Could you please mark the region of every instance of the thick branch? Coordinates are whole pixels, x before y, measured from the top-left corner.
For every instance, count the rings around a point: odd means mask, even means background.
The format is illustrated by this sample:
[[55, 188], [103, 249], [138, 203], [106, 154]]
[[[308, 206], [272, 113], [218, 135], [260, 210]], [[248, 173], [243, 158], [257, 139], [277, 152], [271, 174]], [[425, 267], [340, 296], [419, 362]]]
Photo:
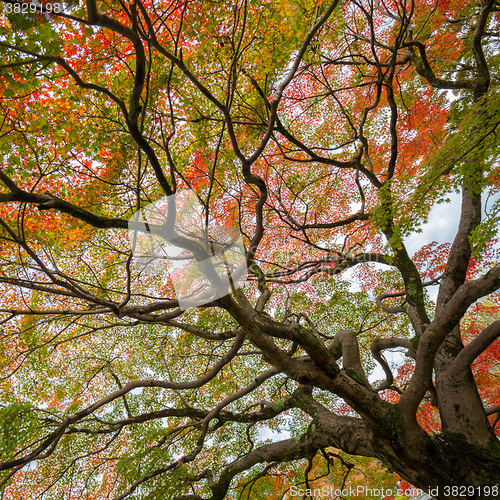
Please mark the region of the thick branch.
[[[45, 210], [54, 209], [87, 223], [93, 227], [100, 228], [128, 229], [129, 221], [124, 219], [103, 217], [95, 214], [62, 199], [48, 193], [38, 194], [28, 192], [18, 188], [12, 181], [8, 184], [5, 179], [7, 176], [1, 171], [0, 180], [6, 184], [12, 192], [6, 194], [0, 193], [0, 203], [13, 202], [36, 204], [39, 210]], [[150, 230], [156, 234], [155, 230], [155, 226], [150, 226]]]
[[413, 348], [411, 342], [406, 339], [398, 338], [382, 338], [380, 339], [376, 339], [372, 341], [370, 348], [372, 355], [377, 362], [381, 365], [386, 375], [386, 380], [375, 390], [380, 391], [390, 388], [393, 384], [394, 378], [391, 370], [387, 362], [381, 353], [383, 350], [392, 348], [403, 347], [409, 350], [410, 352], [414, 356]]
[[494, 341], [500, 337], [500, 320], [497, 320], [484, 329], [483, 331], [460, 352], [453, 362], [452, 369], [453, 372], [458, 373], [466, 371], [478, 356], [484, 352]]
[[370, 386], [362, 365], [357, 337], [357, 333], [352, 330], [339, 330], [336, 334], [332, 342], [328, 348], [337, 360], [342, 356], [344, 370], [354, 378], [360, 381], [369, 388]]
[[481, 218], [481, 194], [477, 191], [478, 187], [473, 188], [471, 180], [466, 180], [462, 190], [462, 198], [461, 213], [459, 227], [450, 250], [449, 256], [439, 290], [436, 308], [438, 314], [460, 286], [464, 284], [469, 263], [472, 253], [471, 245], [469, 239], [470, 234], [477, 226], [480, 222]]
[[407, 410], [404, 414], [409, 418], [414, 418], [418, 406], [425, 393], [430, 388], [435, 355], [447, 334], [458, 324], [470, 305], [480, 298], [494, 292], [500, 288], [500, 263], [482, 277], [475, 280], [470, 280], [461, 286], [443, 308], [440, 314], [433, 320], [420, 340], [417, 352], [415, 372], [407, 390], [403, 394], [399, 403], [401, 407]]

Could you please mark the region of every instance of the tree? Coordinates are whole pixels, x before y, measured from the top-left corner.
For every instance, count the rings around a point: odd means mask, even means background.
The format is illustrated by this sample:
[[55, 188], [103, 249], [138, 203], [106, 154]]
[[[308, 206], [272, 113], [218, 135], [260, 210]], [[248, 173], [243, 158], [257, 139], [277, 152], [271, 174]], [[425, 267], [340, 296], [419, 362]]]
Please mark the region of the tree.
[[[496, 242], [500, 217], [497, 129], [500, 123], [498, 34], [499, 4], [493, 0], [464, 0], [234, 1], [98, 1], [31, 4], [2, 0], [0, 47], [1, 110], [0, 154], [2, 382], [1, 401], [3, 483], [6, 498], [18, 498], [28, 490], [31, 498], [158, 498], [203, 499], [280, 497], [294, 485], [312, 483], [314, 475], [349, 469], [349, 456], [376, 458], [416, 488], [433, 488], [439, 499], [496, 497], [500, 480], [499, 386], [470, 367], [498, 356], [500, 267]], [[428, 241], [411, 257], [404, 241], [420, 230], [435, 203], [444, 203], [454, 191], [461, 195], [460, 223], [450, 246]], [[190, 258], [208, 280], [192, 280], [203, 292], [230, 283], [230, 293], [211, 295], [195, 307], [182, 307], [169, 261], [161, 257], [168, 230], [178, 248], [174, 258]], [[204, 223], [199, 227], [188, 216], [181, 231], [176, 225], [177, 195], [194, 190]], [[403, 349], [409, 362], [396, 375], [383, 357], [384, 349]], [[245, 263], [213, 260], [238, 240], [245, 245]], [[245, 280], [229, 282], [236, 264], [249, 268]], [[375, 384], [368, 374], [377, 362], [387, 378]], [[144, 238], [152, 244], [142, 254], [132, 251]], [[264, 441], [265, 429], [280, 432], [275, 442]], [[361, 282], [361, 291], [349, 286], [348, 271]], [[432, 285], [440, 288], [434, 302], [428, 292]]]

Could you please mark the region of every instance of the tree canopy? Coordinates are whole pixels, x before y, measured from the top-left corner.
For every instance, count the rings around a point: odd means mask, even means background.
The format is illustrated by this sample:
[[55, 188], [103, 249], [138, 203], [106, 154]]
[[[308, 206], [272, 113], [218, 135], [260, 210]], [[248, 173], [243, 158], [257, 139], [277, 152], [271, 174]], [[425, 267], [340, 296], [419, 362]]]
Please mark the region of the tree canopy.
[[[439, 499], [496, 497], [500, 480], [499, 306], [500, 272], [498, 244], [500, 176], [497, 131], [500, 121], [499, 3], [495, 0], [165, 0], [70, 0], [64, 3], [2, 1], [0, 16], [0, 401], [2, 498], [91, 499], [154, 499], [288, 498], [292, 487], [311, 489], [322, 480], [341, 488], [350, 470], [372, 457], [415, 487], [433, 490]], [[461, 197], [459, 225], [449, 243], [422, 240], [414, 256], [407, 239], [421, 231], [434, 205]], [[392, 348], [405, 353], [405, 363], [392, 368], [382, 353]], [[197, 207], [194, 216], [179, 202], [182, 198]], [[374, 381], [375, 365], [386, 375]], [[248, 269], [237, 281], [234, 268]], [[188, 282], [181, 298], [179, 280]], [[177, 250], [165, 254], [166, 242]]]

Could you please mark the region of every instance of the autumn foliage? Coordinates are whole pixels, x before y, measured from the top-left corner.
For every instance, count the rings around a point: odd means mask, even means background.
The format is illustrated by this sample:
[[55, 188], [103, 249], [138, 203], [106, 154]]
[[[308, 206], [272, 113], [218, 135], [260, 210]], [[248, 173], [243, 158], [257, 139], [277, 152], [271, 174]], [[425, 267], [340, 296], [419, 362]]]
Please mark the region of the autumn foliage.
[[[470, 485], [477, 500], [500, 483], [500, 250], [500, 176], [497, 138], [500, 116], [498, 32], [500, 8], [496, 0], [239, 0], [219, 2], [212, 0], [91, 0], [60, 3], [2, 0], [0, 15], [0, 428], [0, 487], [4, 499], [276, 499], [289, 498], [292, 486], [308, 489], [345, 486], [439, 488], [439, 500], [453, 498], [444, 487]], [[184, 259], [197, 263], [207, 260], [207, 281], [198, 288], [208, 299], [199, 307], [181, 308], [175, 286], [175, 263]], [[245, 245], [245, 281], [222, 298], [216, 294], [218, 279], [231, 279], [233, 262], [209, 260], [235, 234]], [[179, 227], [174, 195], [191, 189], [198, 195], [203, 230]], [[427, 237], [437, 211], [449, 206], [448, 221], [439, 242]], [[160, 204], [166, 210], [138, 228], [134, 216]], [[138, 237], [156, 238], [150, 255], [133, 253]], [[164, 259], [166, 233], [179, 249]], [[399, 353], [392, 364], [387, 353]]]

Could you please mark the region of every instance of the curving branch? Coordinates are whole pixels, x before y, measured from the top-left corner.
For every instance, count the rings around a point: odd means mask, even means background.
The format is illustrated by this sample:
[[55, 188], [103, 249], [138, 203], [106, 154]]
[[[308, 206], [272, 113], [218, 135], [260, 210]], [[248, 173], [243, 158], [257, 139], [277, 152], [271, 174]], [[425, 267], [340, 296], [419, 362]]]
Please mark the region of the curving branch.
[[376, 305], [384, 311], [392, 314], [405, 312], [404, 304], [392, 307], [386, 306], [382, 301], [388, 298], [393, 298], [405, 296], [407, 292], [400, 292], [396, 293], [387, 293], [379, 295], [375, 298]]
[[344, 370], [348, 374], [368, 387], [371, 387], [365, 373], [362, 365], [357, 337], [358, 333], [352, 330], [341, 330], [336, 333], [332, 342], [328, 348], [332, 353], [335, 359], [337, 360], [342, 357]]
[[482, 331], [479, 335], [466, 346], [461, 351], [454, 360], [452, 364], [452, 371], [456, 374], [466, 372], [475, 359], [487, 349], [494, 341], [500, 337], [500, 320], [497, 320], [484, 329]]
[[311, 148], [306, 145], [289, 132], [278, 119], [276, 125], [277, 131], [280, 133], [293, 144], [297, 146], [300, 150], [308, 154], [311, 160], [316, 162], [334, 166], [343, 169], [354, 169], [362, 173], [366, 176], [375, 187], [381, 187], [382, 184], [374, 173], [363, 165], [360, 160], [359, 152], [355, 155], [353, 159], [349, 161], [340, 161], [319, 155]]
[[406, 355], [414, 359], [415, 355], [412, 344], [409, 340], [400, 338], [379, 338], [372, 341], [370, 348], [373, 357], [382, 367], [386, 376], [386, 380], [375, 390], [379, 392], [393, 387], [394, 379], [392, 372], [387, 362], [382, 354], [382, 350], [400, 347], [406, 348], [408, 350]]

